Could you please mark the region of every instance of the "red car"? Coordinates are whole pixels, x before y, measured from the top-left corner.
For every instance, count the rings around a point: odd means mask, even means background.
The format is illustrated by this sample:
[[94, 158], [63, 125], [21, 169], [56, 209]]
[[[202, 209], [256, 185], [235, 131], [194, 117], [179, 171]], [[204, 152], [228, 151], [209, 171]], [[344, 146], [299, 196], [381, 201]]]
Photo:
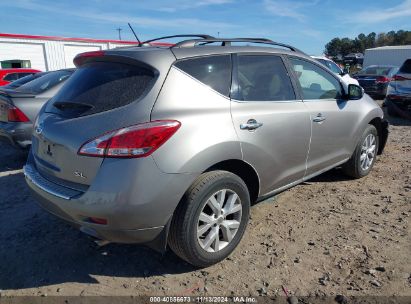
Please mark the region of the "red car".
[[27, 68], [11, 68], [7, 69], [0, 69], [0, 86], [3, 86], [8, 84], [20, 78], [33, 74], [40, 72], [39, 70]]

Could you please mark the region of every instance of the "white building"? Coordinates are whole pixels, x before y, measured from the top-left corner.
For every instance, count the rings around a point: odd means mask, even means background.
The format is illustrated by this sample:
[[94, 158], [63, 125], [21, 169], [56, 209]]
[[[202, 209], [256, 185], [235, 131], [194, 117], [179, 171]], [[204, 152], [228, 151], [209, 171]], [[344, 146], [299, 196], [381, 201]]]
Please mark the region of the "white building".
[[391, 65], [400, 67], [406, 59], [411, 59], [411, 45], [405, 45], [401, 46], [386, 46], [374, 48], [369, 49], [365, 50], [364, 61], [363, 66], [366, 67], [372, 65]]
[[77, 53], [92, 51], [109, 49], [121, 46], [135, 45], [136, 41], [105, 40], [82, 38], [73, 38], [46, 36], [41, 36], [14, 34], [10, 34], [0, 33], [0, 59], [1, 67], [29, 67], [43, 71], [47, 71], [60, 69], [74, 67], [73, 60]]

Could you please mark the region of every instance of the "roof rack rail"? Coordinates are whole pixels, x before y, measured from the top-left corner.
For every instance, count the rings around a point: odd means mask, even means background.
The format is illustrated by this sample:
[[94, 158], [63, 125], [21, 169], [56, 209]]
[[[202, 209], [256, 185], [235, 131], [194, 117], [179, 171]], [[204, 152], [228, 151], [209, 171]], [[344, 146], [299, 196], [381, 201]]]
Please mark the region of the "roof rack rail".
[[263, 38], [216, 38], [212, 38], [194, 39], [185, 40], [176, 44], [171, 48], [178, 47], [193, 47], [198, 44], [204, 45], [210, 43], [221, 42], [221, 46], [230, 46], [232, 42], [241, 42], [258, 43], [271, 45], [278, 46], [290, 49], [292, 51], [304, 54], [304, 52], [292, 46], [286, 44], [275, 42], [269, 39]]
[[171, 38], [188, 37], [199, 37], [203, 39], [214, 39], [214, 37], [206, 34], [182, 34], [178, 35], [174, 35], [161, 37], [156, 38], [141, 42], [140, 45], [141, 46], [155, 41], [167, 39]]

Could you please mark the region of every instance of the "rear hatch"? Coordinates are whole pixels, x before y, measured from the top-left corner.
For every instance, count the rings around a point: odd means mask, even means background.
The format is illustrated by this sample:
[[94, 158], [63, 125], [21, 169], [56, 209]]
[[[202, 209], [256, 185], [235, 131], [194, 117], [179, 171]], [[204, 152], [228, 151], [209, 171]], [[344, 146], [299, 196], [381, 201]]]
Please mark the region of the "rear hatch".
[[382, 85], [387, 85], [391, 79], [391, 73], [394, 67], [386, 66], [370, 66], [363, 70], [358, 73], [353, 77], [358, 80], [359, 84], [367, 91], [374, 91], [378, 89]]
[[358, 81], [361, 86], [365, 89], [372, 89], [370, 88], [377, 89], [376, 80], [378, 76], [374, 75], [359, 75], [355, 77]]
[[40, 174], [56, 183], [76, 189], [83, 190], [92, 182], [105, 158], [79, 155], [78, 152], [80, 147], [87, 142], [106, 133], [126, 126], [149, 121], [151, 110], [161, 85], [158, 84], [161, 73], [153, 67], [130, 57], [116, 54], [111, 55], [106, 53], [102, 57], [102, 52], [98, 52], [95, 57], [87, 53], [82, 60], [77, 62], [79, 67], [62, 88], [46, 105], [41, 111], [34, 128], [32, 150], [35, 163]]

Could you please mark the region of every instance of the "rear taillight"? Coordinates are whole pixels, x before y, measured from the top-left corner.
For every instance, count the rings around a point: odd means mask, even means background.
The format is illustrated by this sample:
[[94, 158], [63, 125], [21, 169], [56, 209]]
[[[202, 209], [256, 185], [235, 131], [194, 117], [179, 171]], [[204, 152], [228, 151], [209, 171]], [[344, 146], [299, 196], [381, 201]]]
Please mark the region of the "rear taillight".
[[28, 122], [30, 121], [28, 117], [18, 108], [14, 106], [11, 106], [8, 111], [8, 121], [11, 122]]
[[393, 78], [394, 81], [402, 81], [411, 80], [411, 79], [398, 75], [394, 75]]
[[87, 59], [95, 57], [100, 57], [104, 56], [105, 52], [100, 50], [98, 51], [94, 51], [81, 53], [75, 56], [74, 60], [73, 58], [73, 63], [77, 66], [78, 66], [84, 63]]
[[81, 155], [99, 157], [126, 158], [132, 158], [145, 157], [151, 154], [169, 139], [179, 128], [181, 124], [180, 122], [171, 120], [166, 120], [162, 121], [156, 121], [132, 126], [109, 132], [87, 142], [79, 149], [78, 154]]
[[391, 78], [384, 76], [380, 76], [376, 78], [376, 83], [387, 83], [391, 81]]

